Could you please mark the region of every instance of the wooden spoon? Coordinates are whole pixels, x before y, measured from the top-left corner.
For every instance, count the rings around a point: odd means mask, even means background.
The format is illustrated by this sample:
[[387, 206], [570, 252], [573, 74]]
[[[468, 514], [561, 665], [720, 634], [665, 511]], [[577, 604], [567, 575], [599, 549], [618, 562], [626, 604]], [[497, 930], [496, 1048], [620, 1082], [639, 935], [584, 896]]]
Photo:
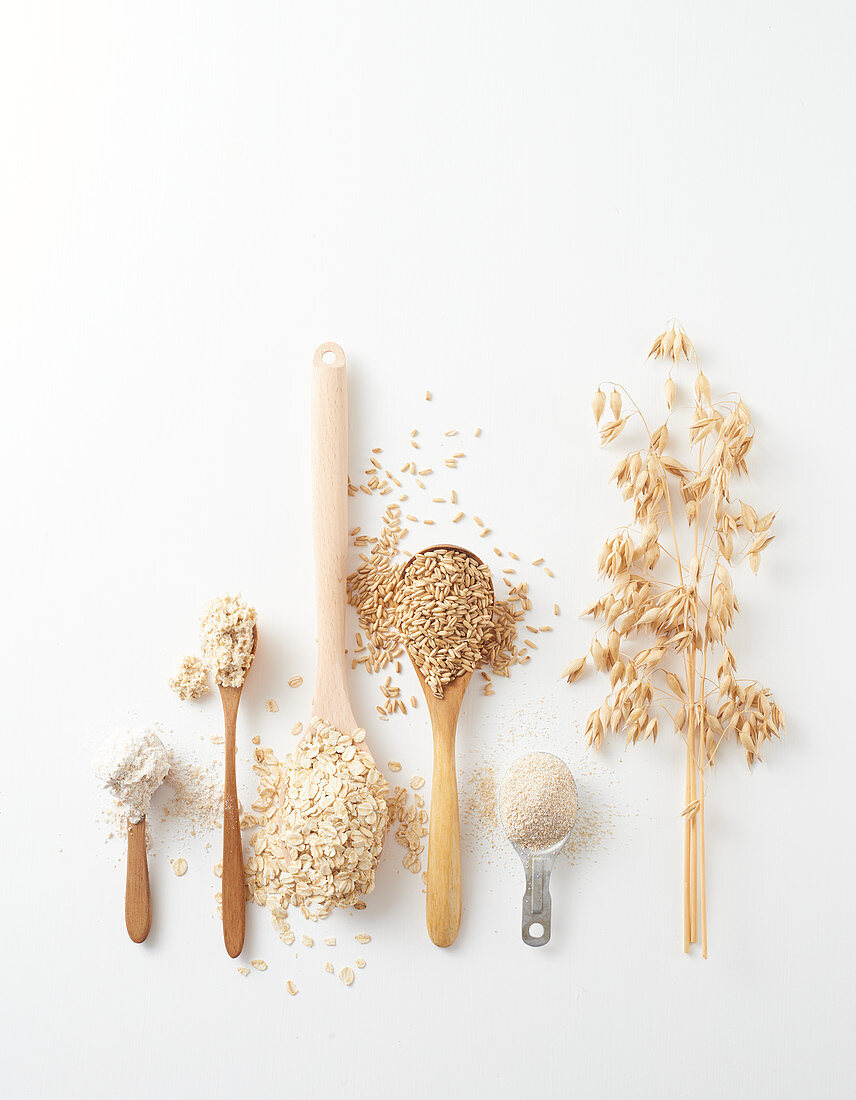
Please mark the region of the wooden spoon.
[[[422, 674], [417, 661], [408, 647], [408, 652], [426, 699], [432, 726], [434, 753], [429, 828], [426, 916], [429, 935], [434, 944], [446, 948], [454, 943], [460, 927], [462, 900], [460, 858], [460, 829], [455, 757], [456, 727], [463, 699], [473, 673], [469, 671], [444, 686], [443, 698], [436, 697]], [[459, 546], [444, 544], [429, 547], [419, 553], [435, 550], [452, 550], [468, 555], [481, 565], [485, 565], [475, 554]], [[414, 559], [410, 558], [405, 566], [405, 571]]]
[[345, 654], [345, 620], [347, 567], [348, 435], [347, 386], [345, 354], [339, 344], [328, 342], [319, 346], [314, 354], [312, 376], [312, 514], [315, 563], [318, 652], [315, 693], [312, 705], [313, 715], [342, 732], [352, 733], [357, 727], [346, 689]]
[[127, 827], [128, 839], [125, 902], [125, 923], [130, 938], [137, 943], [144, 943], [150, 931], [152, 920], [151, 896], [146, 849], [146, 819], [144, 815], [139, 822], [133, 823], [129, 820]]
[[[222, 875], [222, 922], [225, 946], [229, 955], [235, 959], [242, 951], [245, 934], [245, 891], [243, 857], [238, 805], [236, 775], [236, 728], [238, 708], [244, 684], [236, 687], [218, 685], [225, 718], [225, 772]], [[253, 647], [250, 662], [245, 674], [245, 684], [257, 646], [257, 628], [254, 626]]]

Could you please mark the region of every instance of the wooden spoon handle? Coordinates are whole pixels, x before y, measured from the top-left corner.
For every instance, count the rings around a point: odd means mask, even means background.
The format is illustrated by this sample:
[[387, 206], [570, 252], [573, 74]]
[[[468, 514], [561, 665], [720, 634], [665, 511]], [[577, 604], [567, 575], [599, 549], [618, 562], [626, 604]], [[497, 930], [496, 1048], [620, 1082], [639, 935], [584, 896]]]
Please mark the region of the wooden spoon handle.
[[348, 444], [347, 382], [344, 352], [337, 343], [320, 344], [314, 355], [312, 378], [312, 426], [313, 527], [316, 584], [318, 663], [313, 712], [339, 729], [350, 732], [355, 724], [345, 688], [345, 621], [347, 557]]
[[232, 958], [236, 958], [242, 951], [245, 935], [245, 892], [243, 858], [237, 794], [235, 749], [236, 741], [236, 727], [239, 691], [235, 698], [223, 696], [225, 724], [225, 766], [222, 883], [222, 917], [224, 940], [227, 951]]
[[152, 918], [150, 884], [147, 864], [146, 841], [146, 820], [144, 816], [138, 823], [128, 822], [128, 838], [125, 906], [125, 923], [130, 938], [137, 943], [143, 943], [150, 932]]
[[429, 835], [426, 913], [429, 936], [435, 945], [446, 947], [454, 943], [460, 926], [462, 898], [461, 887], [460, 834], [457, 784], [455, 760], [455, 730], [457, 715], [441, 712], [431, 717], [434, 727], [434, 753]]

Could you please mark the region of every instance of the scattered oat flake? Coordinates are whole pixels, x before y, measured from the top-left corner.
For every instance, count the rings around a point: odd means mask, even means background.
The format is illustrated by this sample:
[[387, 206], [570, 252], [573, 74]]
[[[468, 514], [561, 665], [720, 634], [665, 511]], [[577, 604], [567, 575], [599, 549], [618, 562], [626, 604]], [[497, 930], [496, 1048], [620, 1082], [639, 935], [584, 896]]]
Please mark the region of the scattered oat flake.
[[388, 766], [391, 772], [398, 772], [402, 770], [402, 763], [393, 760], [388, 762]]
[[425, 400], [430, 402], [432, 398], [432, 394], [430, 390], [426, 390], [425, 396]]
[[349, 967], [345, 966], [339, 973], [339, 978], [347, 987], [353, 984], [355, 976], [353, 970]]
[[360, 969], [366, 968], [366, 960], [362, 958], [357, 958], [354, 960], [356, 966]]
[[287, 682], [289, 687], [294, 688], [299, 687], [303, 682], [303, 678], [301, 675], [297, 675], [290, 678]]
[[291, 996], [297, 995], [299, 991], [296, 985], [292, 980], [288, 980], [285, 984], [288, 992]]
[[259, 971], [265, 971], [267, 968], [267, 964], [265, 960], [261, 959], [250, 960], [252, 967]]
[[301, 935], [301, 941], [303, 945], [310, 948], [314, 946], [314, 942], [313, 938], [305, 934]]
[[328, 946], [336, 946], [336, 937], [329, 937], [324, 939], [324, 943]]
[[173, 865], [173, 871], [175, 875], [180, 877], [185, 875], [188, 869], [188, 865], [187, 860], [183, 858], [178, 858]]
[[324, 964], [324, 969], [327, 973], [334, 974], [334, 967], [331, 961], [326, 961]]
[[355, 935], [355, 941], [362, 944], [366, 944], [371, 942], [371, 936], [366, 933], [360, 933]]
[[249, 968], [242, 966], [237, 966], [237, 972], [243, 976], [247, 976], [250, 972]]
[[279, 710], [279, 706], [276, 700], [272, 698], [268, 698], [265, 703], [265, 711], [272, 713], [277, 713]]
[[410, 785], [413, 790], [417, 790], [424, 786], [426, 780], [422, 777], [417, 775], [411, 779]]

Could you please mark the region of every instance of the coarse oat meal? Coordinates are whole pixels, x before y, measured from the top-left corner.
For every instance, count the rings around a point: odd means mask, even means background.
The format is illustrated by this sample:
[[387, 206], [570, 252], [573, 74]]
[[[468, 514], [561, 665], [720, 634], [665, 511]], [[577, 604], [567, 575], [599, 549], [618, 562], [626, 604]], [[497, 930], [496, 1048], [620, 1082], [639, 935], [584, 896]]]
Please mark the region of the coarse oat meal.
[[198, 699], [209, 691], [207, 670], [199, 657], [195, 655], [188, 655], [183, 658], [179, 673], [173, 678], [169, 680], [168, 685], [178, 696], [183, 701]]
[[500, 793], [500, 810], [502, 822], [509, 840], [524, 848], [540, 850], [552, 847], [565, 837], [573, 827], [578, 811], [578, 801], [576, 785], [572, 774], [562, 760], [550, 753], [537, 752], [524, 755], [512, 764], [502, 782]]
[[222, 686], [239, 687], [243, 684], [253, 656], [255, 630], [257, 618], [255, 609], [242, 602], [239, 596], [225, 596], [214, 599], [210, 602], [201, 621], [201, 643], [203, 664], [214, 672], [217, 683]]

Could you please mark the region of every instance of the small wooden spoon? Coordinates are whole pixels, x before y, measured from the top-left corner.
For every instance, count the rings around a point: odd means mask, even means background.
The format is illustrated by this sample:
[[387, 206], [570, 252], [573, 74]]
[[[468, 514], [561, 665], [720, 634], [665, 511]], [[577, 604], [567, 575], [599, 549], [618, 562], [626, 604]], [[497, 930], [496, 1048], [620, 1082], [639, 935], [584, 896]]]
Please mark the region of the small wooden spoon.
[[146, 819], [144, 815], [139, 822], [133, 823], [129, 820], [127, 826], [128, 839], [125, 902], [125, 918], [126, 928], [131, 939], [138, 944], [144, 942], [150, 932], [152, 920], [151, 896], [146, 849]]
[[[460, 828], [455, 756], [456, 727], [464, 695], [474, 672], [468, 671], [444, 686], [444, 696], [438, 699], [426, 681], [413, 654], [407, 650], [426, 699], [432, 726], [434, 750], [429, 832], [426, 910], [427, 926], [430, 938], [435, 945], [445, 947], [453, 944], [459, 931], [462, 905], [460, 855]], [[433, 550], [452, 550], [468, 555], [480, 565], [485, 565], [477, 555], [459, 546], [443, 544], [425, 548], [421, 553]], [[412, 561], [412, 556], [405, 565], [405, 571]]]
[[[236, 728], [238, 708], [244, 684], [236, 688], [218, 685], [225, 718], [225, 773], [222, 878], [222, 922], [225, 946], [229, 955], [235, 959], [242, 951], [245, 934], [245, 891], [243, 857], [238, 805], [236, 774]], [[254, 627], [253, 646], [250, 664], [245, 673], [245, 684], [257, 646], [257, 628]]]

